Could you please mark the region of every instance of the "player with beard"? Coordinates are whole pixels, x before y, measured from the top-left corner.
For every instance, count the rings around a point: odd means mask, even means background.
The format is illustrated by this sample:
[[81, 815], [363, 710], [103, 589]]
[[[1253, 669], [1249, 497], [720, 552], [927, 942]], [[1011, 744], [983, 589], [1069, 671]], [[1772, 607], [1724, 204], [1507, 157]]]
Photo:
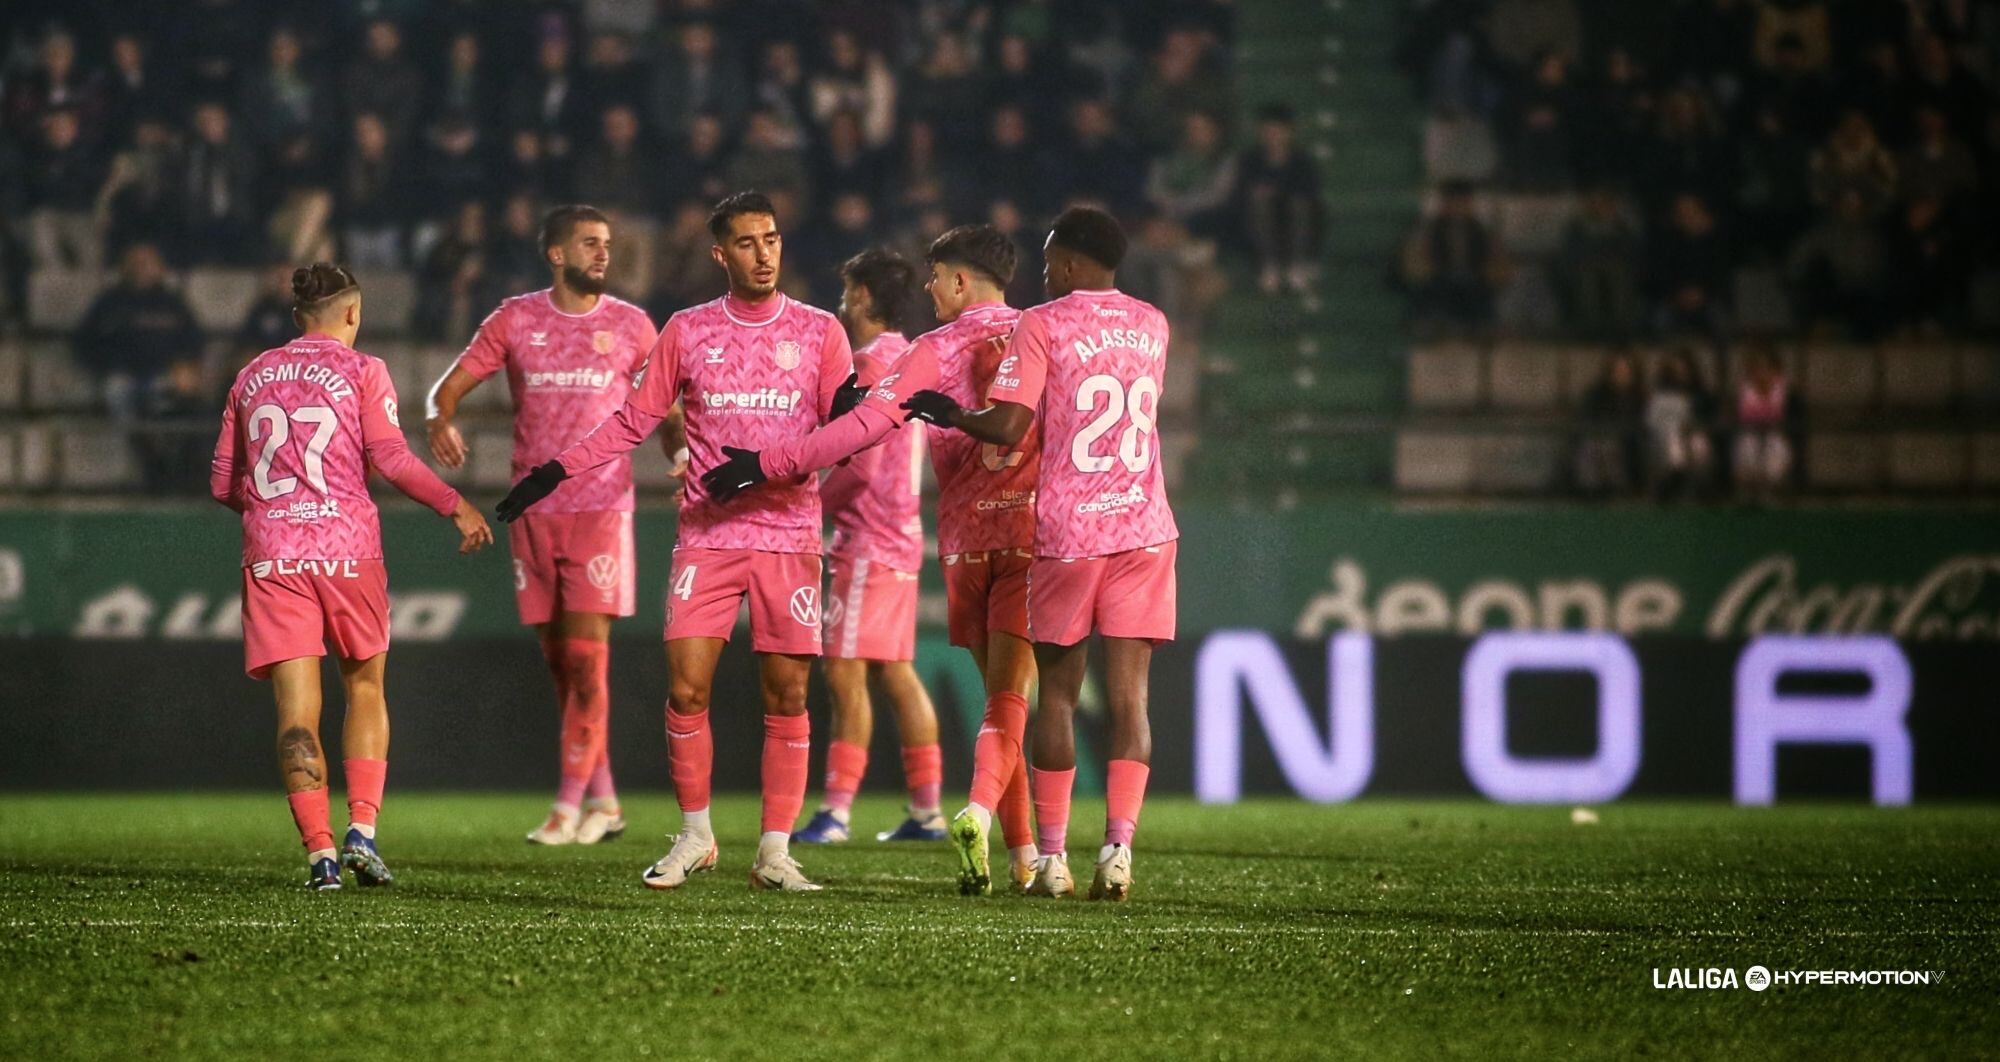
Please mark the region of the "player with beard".
[[[551, 287], [507, 299], [485, 320], [471, 343], [430, 392], [426, 417], [430, 450], [441, 466], [461, 468], [469, 451], [454, 418], [465, 395], [504, 368], [515, 410], [512, 469], [517, 479], [577, 441], [620, 407], [657, 333], [644, 310], [604, 292], [613, 239], [607, 216], [590, 206], [570, 205], [553, 209], [544, 220], [540, 244], [552, 275]], [[629, 457], [622, 454], [589, 473], [570, 478], [531, 515], [508, 528], [520, 621], [535, 628], [555, 683], [561, 722], [558, 793], [547, 821], [526, 836], [530, 843], [555, 845], [616, 839], [625, 828], [608, 757], [608, 640], [613, 619], [634, 613], [633, 483]]]

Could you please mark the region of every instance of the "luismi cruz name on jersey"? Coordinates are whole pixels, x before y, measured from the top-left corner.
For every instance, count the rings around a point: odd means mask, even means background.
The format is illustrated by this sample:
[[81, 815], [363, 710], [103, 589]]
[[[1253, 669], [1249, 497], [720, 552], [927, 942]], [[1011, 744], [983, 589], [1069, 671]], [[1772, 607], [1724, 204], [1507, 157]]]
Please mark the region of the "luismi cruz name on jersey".
[[741, 392], [713, 391], [702, 395], [702, 402], [708, 409], [726, 413], [744, 413], [759, 415], [791, 413], [797, 406], [803, 393], [799, 390], [781, 392], [773, 388], [766, 388], [753, 391]]
[[[246, 403], [268, 384], [298, 380], [319, 385], [327, 393], [329, 400], [337, 402], [353, 395], [355, 391], [350, 382], [339, 372], [320, 364], [289, 362], [264, 365], [255, 373], [245, 374], [240, 381], [242, 389], [238, 402]], [[287, 352], [314, 353], [313, 348], [289, 348]]]
[[1087, 336], [1074, 342], [1073, 349], [1081, 360], [1085, 361], [1112, 348], [1127, 348], [1139, 350], [1147, 356], [1156, 359], [1164, 355], [1164, 343], [1151, 334], [1137, 329], [1123, 328], [1106, 328], [1100, 330], [1095, 340]]

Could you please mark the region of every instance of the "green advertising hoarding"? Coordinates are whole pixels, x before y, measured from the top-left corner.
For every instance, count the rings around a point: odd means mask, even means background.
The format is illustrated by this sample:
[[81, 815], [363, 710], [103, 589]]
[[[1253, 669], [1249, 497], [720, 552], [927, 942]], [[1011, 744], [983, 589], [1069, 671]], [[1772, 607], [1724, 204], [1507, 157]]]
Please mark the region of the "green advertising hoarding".
[[[1872, 510], [1556, 509], [1415, 511], [1355, 505], [1266, 514], [1184, 506], [1180, 511], [1180, 625], [1185, 634], [1242, 626], [1309, 639], [1358, 628], [1385, 637], [1421, 633], [1468, 634], [1487, 629], [1607, 629], [1632, 637], [1658, 633], [1717, 638], [1774, 633], [1878, 632], [1919, 641], [2000, 641], [2000, 512], [1972, 510]], [[0, 634], [105, 638], [236, 639], [239, 534], [234, 517], [219, 508], [174, 506], [110, 511], [0, 510]], [[397, 637], [420, 641], [517, 633], [510, 560], [504, 546], [470, 558], [456, 556], [450, 524], [419, 510], [397, 507], [383, 516]], [[671, 511], [654, 509], [637, 515], [641, 611], [620, 629], [633, 636], [658, 632], [674, 524]], [[924, 620], [939, 626], [944, 614], [934, 560], [925, 574]]]

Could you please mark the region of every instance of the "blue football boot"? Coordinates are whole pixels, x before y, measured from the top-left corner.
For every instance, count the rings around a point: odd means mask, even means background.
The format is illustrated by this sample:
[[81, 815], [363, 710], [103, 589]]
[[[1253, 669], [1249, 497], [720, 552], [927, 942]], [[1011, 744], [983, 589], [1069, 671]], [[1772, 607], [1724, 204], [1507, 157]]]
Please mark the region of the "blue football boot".
[[849, 826], [839, 820], [831, 810], [823, 808], [818, 811], [804, 828], [792, 834], [791, 839], [793, 843], [814, 844], [833, 844], [846, 842], [850, 839]]
[[324, 891], [339, 890], [342, 886], [339, 866], [334, 859], [326, 858], [314, 862], [310, 868], [310, 875], [306, 887], [312, 891]]
[[393, 883], [393, 876], [378, 852], [374, 839], [365, 836], [358, 830], [350, 828], [343, 842], [340, 854], [341, 864], [354, 873], [360, 884], [365, 887], [389, 885]]
[[881, 842], [911, 841], [922, 842], [937, 842], [947, 839], [947, 827], [941, 813], [934, 813], [922, 818], [912, 815], [893, 830], [878, 833], [875, 838]]

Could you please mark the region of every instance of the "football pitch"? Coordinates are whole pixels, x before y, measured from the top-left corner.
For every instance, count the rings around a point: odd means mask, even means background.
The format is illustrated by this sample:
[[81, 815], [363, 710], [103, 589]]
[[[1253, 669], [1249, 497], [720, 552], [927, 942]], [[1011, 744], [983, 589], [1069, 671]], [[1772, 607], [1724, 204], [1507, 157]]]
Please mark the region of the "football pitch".
[[[1138, 839], [1134, 899], [1125, 905], [955, 895], [948, 850], [858, 842], [796, 852], [823, 894], [755, 894], [746, 883], [756, 824], [755, 798], [727, 797], [715, 809], [722, 866], [675, 893], [650, 893], [638, 881], [676, 819], [667, 795], [627, 797], [628, 836], [593, 848], [533, 849], [520, 839], [546, 809], [535, 796], [391, 793], [381, 843], [400, 880], [392, 889], [310, 894], [286, 807], [277, 795], [0, 796], [0, 1057], [360, 1056], [1025, 1058], [1455, 1056], [1962, 1057], [2000, 1054], [2000, 808], [1612, 804], [1595, 824], [1573, 824], [1569, 809], [1374, 800], [1329, 807], [1271, 801], [1218, 809], [1166, 798], [1149, 802]], [[1660, 989], [1673, 970], [1744, 972], [1754, 964], [1776, 971], [1914, 971], [1931, 983]], [[1102, 807], [1079, 802], [1072, 855], [1085, 886]], [[857, 805], [857, 834], [893, 825], [899, 811], [884, 797]]]

